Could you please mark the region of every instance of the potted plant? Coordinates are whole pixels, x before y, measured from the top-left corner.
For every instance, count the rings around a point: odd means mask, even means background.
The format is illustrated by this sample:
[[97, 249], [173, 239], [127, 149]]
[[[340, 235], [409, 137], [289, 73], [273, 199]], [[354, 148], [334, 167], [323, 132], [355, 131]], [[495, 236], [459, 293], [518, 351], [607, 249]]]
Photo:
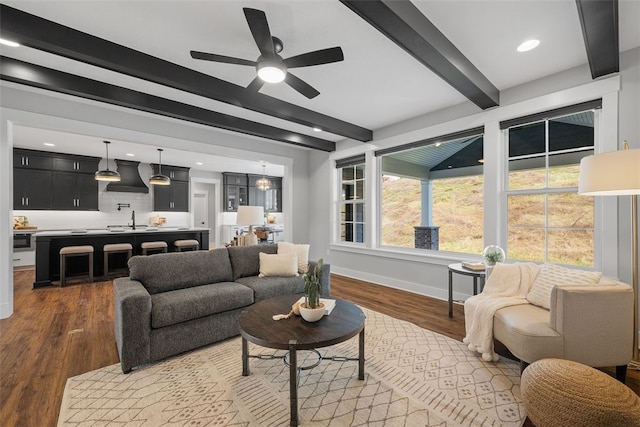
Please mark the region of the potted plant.
[[313, 322], [321, 319], [324, 314], [325, 309], [324, 305], [320, 301], [321, 286], [320, 279], [324, 260], [320, 259], [314, 268], [309, 268], [307, 272], [303, 276], [305, 284], [304, 293], [304, 302], [300, 306], [300, 313], [304, 320], [309, 322]]
[[505, 258], [505, 254], [504, 250], [500, 247], [496, 245], [490, 245], [485, 248], [483, 252], [483, 256], [486, 268], [485, 269], [487, 279], [491, 273], [494, 266], [499, 262], [503, 262]]

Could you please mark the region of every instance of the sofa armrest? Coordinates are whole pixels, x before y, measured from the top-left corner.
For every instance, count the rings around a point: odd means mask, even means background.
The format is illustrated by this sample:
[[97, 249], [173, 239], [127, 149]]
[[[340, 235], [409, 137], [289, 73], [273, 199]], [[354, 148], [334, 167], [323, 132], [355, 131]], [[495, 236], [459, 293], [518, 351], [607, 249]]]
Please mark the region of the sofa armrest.
[[[321, 291], [321, 296], [326, 297], [330, 297], [330, 264], [323, 263], [323, 266], [320, 277]], [[315, 268], [317, 261], [309, 261], [309, 270]]]
[[128, 373], [133, 368], [142, 364], [150, 362], [151, 301], [151, 296], [143, 285], [138, 281], [127, 278], [119, 278], [114, 280], [114, 314], [115, 336], [123, 372]]
[[633, 304], [634, 294], [631, 286], [619, 282], [609, 285], [559, 285], [552, 289], [550, 305], [550, 326], [563, 336], [563, 351], [565, 359], [574, 360], [594, 367], [626, 365], [632, 359], [633, 321]]

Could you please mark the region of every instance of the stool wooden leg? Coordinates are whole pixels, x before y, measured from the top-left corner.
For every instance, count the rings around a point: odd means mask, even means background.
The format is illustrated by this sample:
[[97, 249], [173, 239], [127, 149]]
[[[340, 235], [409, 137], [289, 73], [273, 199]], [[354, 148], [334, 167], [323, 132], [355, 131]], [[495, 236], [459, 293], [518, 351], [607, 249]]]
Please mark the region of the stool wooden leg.
[[104, 252], [104, 259], [103, 263], [104, 273], [104, 280], [107, 281], [108, 281], [108, 266], [109, 254], [108, 252]]
[[93, 263], [94, 258], [93, 256], [93, 252], [92, 252], [90, 253], [89, 254], [89, 278], [91, 283], [93, 283], [94, 279], [93, 274], [93, 267], [94, 261]]
[[60, 255], [60, 285], [62, 288], [65, 284], [65, 255]]

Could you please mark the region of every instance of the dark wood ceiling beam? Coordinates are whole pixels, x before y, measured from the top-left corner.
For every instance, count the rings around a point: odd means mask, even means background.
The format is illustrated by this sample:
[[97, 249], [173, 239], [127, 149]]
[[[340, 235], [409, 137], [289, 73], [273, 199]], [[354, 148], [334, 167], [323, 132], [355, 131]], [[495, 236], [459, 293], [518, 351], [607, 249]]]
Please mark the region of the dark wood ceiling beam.
[[339, 0], [345, 5], [452, 86], [458, 91], [481, 108], [486, 109], [499, 105], [499, 91], [409, 0]]
[[593, 79], [619, 71], [619, 39], [618, 0], [576, 0], [577, 7], [590, 68]]
[[270, 139], [308, 148], [330, 152], [335, 150], [335, 143], [330, 141], [247, 120], [149, 94], [67, 73], [6, 57], [0, 55], [0, 79], [26, 85], [134, 109], [241, 133]]
[[91, 35], [10, 7], [0, 4], [0, 33], [2, 37], [36, 49], [41, 50], [184, 91], [310, 127], [319, 127], [328, 132], [364, 142], [371, 141], [374, 133], [370, 130], [263, 94], [247, 91], [243, 87], [196, 71]]

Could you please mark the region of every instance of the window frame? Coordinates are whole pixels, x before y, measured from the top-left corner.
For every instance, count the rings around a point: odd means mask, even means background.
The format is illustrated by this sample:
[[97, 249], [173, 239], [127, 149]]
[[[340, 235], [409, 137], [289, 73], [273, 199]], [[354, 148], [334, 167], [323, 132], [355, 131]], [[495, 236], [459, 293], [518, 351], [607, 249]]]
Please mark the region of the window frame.
[[[366, 160], [364, 155], [360, 156], [354, 156], [336, 161], [337, 184], [336, 217], [334, 232], [334, 242], [340, 244], [363, 246], [367, 244], [368, 226], [367, 220], [368, 214], [367, 193], [368, 195], [367, 180], [368, 182]], [[345, 200], [342, 196], [343, 192], [343, 186], [345, 182], [352, 183], [355, 189], [354, 198]], [[344, 224], [352, 224], [352, 236], [353, 240], [343, 240], [342, 229]], [[347, 220], [342, 218], [342, 207], [352, 205], [352, 220]], [[343, 180], [343, 172], [345, 168], [353, 168], [353, 180]], [[362, 228], [362, 241], [357, 240], [358, 233], [356, 228], [359, 223]], [[362, 221], [357, 221], [357, 212], [358, 206], [361, 206], [362, 212]], [[358, 190], [358, 183], [361, 183], [362, 193], [362, 198], [357, 198]], [[358, 178], [357, 171], [358, 167], [362, 167], [362, 178]]]
[[[601, 263], [600, 245], [598, 236], [601, 230], [599, 223], [599, 205], [596, 197], [593, 201], [594, 220], [592, 228], [580, 227], [550, 227], [549, 222], [549, 196], [560, 194], [578, 194], [578, 186], [560, 187], [549, 187], [549, 172], [550, 164], [549, 160], [553, 155], [575, 153], [586, 151], [599, 152], [599, 136], [601, 132], [601, 104], [599, 100], [587, 102], [518, 119], [501, 123], [504, 152], [503, 196], [502, 205], [504, 210], [502, 217], [504, 219], [502, 228], [503, 238], [502, 245], [506, 250], [508, 259], [518, 261], [528, 261], [517, 258], [513, 258], [510, 254], [508, 243], [509, 239], [509, 205], [508, 201], [510, 196], [535, 195], [543, 195], [545, 201], [544, 226], [531, 226], [523, 228], [544, 230], [545, 237], [544, 254], [544, 260], [539, 262], [549, 263], [549, 230], [591, 230], [594, 237], [592, 250], [593, 266], [580, 266], [573, 264], [561, 264], [567, 266], [581, 268], [598, 269]], [[550, 151], [549, 121], [587, 111], [593, 111], [593, 145], [589, 147]], [[544, 122], [545, 144], [544, 152], [525, 155], [509, 156], [509, 130], [514, 127], [538, 123]], [[509, 161], [538, 158], [544, 157], [545, 186], [540, 188], [510, 189], [509, 184], [510, 172]], [[529, 117], [532, 121], [525, 121]]]

